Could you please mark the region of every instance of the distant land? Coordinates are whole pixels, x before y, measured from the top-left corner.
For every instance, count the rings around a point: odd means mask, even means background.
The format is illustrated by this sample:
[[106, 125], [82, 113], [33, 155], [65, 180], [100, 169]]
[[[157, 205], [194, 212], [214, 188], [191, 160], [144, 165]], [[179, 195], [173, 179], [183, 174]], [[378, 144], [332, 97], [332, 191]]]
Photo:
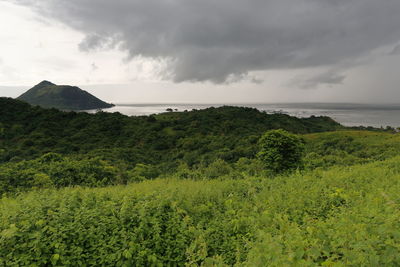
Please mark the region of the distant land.
[[43, 81], [21, 95], [16, 99], [24, 101], [33, 105], [36, 105], [47, 108], [55, 108], [65, 110], [81, 110], [100, 109], [113, 107], [114, 105], [103, 101], [76, 86], [62, 85], [57, 85], [48, 81]]
[[[400, 104], [371, 104], [349, 103], [225, 103], [215, 104], [177, 103], [135, 103], [131, 104], [121, 103], [117, 103], [114, 107], [104, 110], [107, 112], [117, 112], [129, 116], [139, 116], [164, 113], [168, 110], [180, 112], [189, 111], [195, 109], [200, 110], [212, 107], [233, 106], [255, 108], [268, 114], [280, 113], [301, 118], [307, 118], [313, 116], [327, 116], [345, 126], [352, 127], [362, 126], [366, 127], [370, 126], [379, 128], [389, 126], [397, 128], [400, 127]], [[90, 113], [95, 113], [96, 109], [86, 111]]]

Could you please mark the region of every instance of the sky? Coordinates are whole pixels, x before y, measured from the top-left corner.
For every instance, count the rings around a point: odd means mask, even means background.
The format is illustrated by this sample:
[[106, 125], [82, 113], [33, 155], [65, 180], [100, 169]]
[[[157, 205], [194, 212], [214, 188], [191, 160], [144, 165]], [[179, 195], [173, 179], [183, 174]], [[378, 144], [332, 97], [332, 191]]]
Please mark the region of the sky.
[[0, 0], [0, 96], [16, 97], [42, 80], [48, 80], [57, 84], [77, 85], [108, 102], [121, 103], [242, 103], [308, 102], [398, 103], [400, 99], [400, 15], [400, 0], [230, 0], [44, 0]]

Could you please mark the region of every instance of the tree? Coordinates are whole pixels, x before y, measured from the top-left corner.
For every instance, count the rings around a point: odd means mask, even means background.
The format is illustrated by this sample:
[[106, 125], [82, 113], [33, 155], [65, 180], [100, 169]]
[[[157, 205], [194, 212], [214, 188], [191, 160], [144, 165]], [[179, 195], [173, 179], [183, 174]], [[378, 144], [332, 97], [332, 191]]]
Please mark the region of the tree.
[[304, 143], [303, 139], [296, 135], [290, 133], [284, 130], [272, 130], [267, 132], [260, 138], [259, 143], [260, 150], [257, 155], [259, 159], [263, 162], [266, 168], [276, 173], [280, 173], [298, 168], [301, 164], [301, 160], [304, 150]]

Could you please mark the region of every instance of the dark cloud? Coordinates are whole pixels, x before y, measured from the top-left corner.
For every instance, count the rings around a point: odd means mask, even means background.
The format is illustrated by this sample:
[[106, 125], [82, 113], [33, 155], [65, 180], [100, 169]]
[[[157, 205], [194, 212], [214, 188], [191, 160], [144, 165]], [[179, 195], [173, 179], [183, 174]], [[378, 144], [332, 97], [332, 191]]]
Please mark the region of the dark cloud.
[[[212, 81], [218, 83], [225, 82], [233, 77], [242, 77], [251, 71], [344, 65], [368, 54], [373, 50], [382, 46], [393, 45], [400, 40], [400, 0], [249, 0], [245, 1], [233, 0], [71, 0], [8, 0], [32, 7], [41, 14], [61, 21], [82, 32], [87, 36], [80, 45], [81, 50], [108, 48], [117, 46], [128, 52], [129, 57], [144, 57], [168, 61], [169, 72], [176, 82], [189, 81]], [[343, 81], [343, 76], [326, 77], [325, 82], [331, 84]]]
[[104, 36], [97, 34], [88, 34], [82, 41], [79, 45], [79, 48], [81, 51], [88, 52], [92, 50], [96, 50], [111, 49], [115, 47], [119, 42], [118, 38], [114, 38], [111, 36]]
[[397, 44], [389, 54], [390, 55], [399, 55], [400, 53], [400, 44], [398, 44], [398, 46]]
[[298, 87], [304, 89], [314, 89], [318, 87], [320, 85], [326, 85], [331, 86], [339, 84], [343, 84], [344, 80], [346, 79], [346, 75], [332, 71], [326, 71], [308, 78], [300, 77], [296, 77], [292, 80], [290, 81], [289, 85], [294, 87]]

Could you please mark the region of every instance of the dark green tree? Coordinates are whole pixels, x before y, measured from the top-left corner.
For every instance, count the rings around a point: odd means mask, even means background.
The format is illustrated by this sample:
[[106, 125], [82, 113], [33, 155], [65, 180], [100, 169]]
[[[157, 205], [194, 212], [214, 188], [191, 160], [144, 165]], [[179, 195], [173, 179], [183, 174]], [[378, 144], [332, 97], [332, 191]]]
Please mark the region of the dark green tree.
[[259, 145], [260, 149], [257, 155], [259, 159], [263, 162], [266, 168], [276, 173], [280, 173], [298, 168], [301, 164], [301, 161], [304, 150], [304, 142], [302, 138], [294, 134], [292, 134], [284, 130], [278, 129], [280, 130], [272, 130], [268, 131], [261, 137], [259, 141]]

